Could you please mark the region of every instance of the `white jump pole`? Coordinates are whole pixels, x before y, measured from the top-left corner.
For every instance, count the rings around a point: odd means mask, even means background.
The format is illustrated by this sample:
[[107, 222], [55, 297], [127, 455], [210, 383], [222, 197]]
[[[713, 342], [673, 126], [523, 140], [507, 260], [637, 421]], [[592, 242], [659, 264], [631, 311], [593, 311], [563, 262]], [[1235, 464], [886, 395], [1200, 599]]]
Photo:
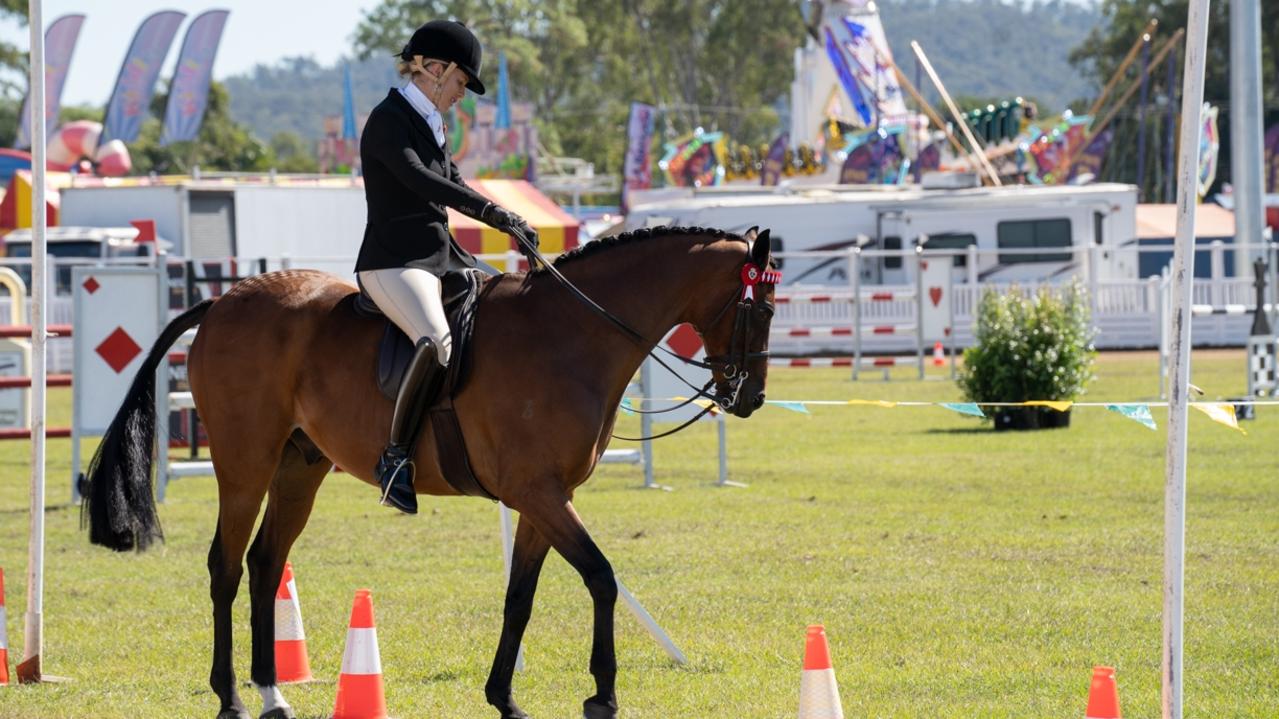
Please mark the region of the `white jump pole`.
[[[687, 664], [687, 658], [669, 636], [643, 606], [623, 584], [620, 579], [616, 579], [619, 596], [652, 637], [663, 649], [672, 660], [681, 665]], [[513, 553], [513, 540], [511, 510], [503, 504], [498, 503], [501, 520], [503, 548], [508, 582], [511, 568], [511, 557]], [[517, 658], [517, 670], [523, 670], [523, 650], [521, 645]]]
[[1164, 603], [1163, 610], [1162, 719], [1183, 719], [1183, 676], [1184, 543], [1186, 485], [1188, 398], [1189, 393], [1191, 312], [1193, 283], [1194, 231], [1197, 197], [1197, 174], [1208, 23], [1209, 0], [1190, 0], [1188, 11], [1177, 182], [1177, 229], [1172, 271], [1171, 356], [1168, 433], [1166, 454]]
[[32, 198], [32, 300], [30, 318], [32, 329], [32, 374], [30, 410], [31, 445], [30, 529], [23, 658], [16, 671], [19, 683], [40, 682], [41, 673], [45, 493], [46, 387], [46, 305], [47, 279], [45, 263], [47, 249], [45, 200], [46, 148], [44, 26], [42, 15], [42, 0], [29, 0], [30, 56], [29, 98], [33, 189]]

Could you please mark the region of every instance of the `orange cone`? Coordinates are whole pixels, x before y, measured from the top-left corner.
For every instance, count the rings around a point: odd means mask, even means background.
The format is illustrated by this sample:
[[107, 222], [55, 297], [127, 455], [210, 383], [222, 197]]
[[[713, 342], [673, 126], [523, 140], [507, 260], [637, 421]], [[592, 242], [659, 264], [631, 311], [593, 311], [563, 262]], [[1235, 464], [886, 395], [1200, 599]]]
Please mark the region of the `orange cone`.
[[942, 342], [938, 341], [934, 344], [932, 363], [934, 367], [943, 367], [945, 364], [945, 355]]
[[386, 719], [387, 715], [383, 688], [381, 667], [375, 628], [371, 592], [367, 589], [360, 589], [356, 591], [338, 685], [333, 719]]
[[843, 719], [844, 715], [823, 625], [810, 625], [807, 630], [805, 657], [801, 683], [801, 691], [799, 711], [798, 715], [799, 719]]
[[3, 570], [0, 568], [0, 686], [6, 686], [9, 682], [9, 676], [7, 650], [7, 635], [6, 631], [7, 621], [4, 597], [4, 591]]
[[274, 633], [277, 682], [284, 684], [311, 681], [313, 678], [310, 667], [295, 581], [290, 563], [286, 563], [275, 599], [275, 628]]
[[1121, 719], [1114, 667], [1104, 666], [1094, 666], [1086, 714], [1086, 719]]

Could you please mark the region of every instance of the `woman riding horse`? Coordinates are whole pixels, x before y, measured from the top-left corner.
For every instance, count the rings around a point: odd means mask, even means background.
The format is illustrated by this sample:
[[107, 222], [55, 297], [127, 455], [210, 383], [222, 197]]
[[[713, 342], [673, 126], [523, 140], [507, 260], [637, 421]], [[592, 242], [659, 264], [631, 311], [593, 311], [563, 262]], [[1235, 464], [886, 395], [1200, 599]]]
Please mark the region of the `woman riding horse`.
[[450, 235], [446, 208], [450, 207], [508, 233], [522, 233], [536, 248], [537, 236], [526, 221], [467, 187], [452, 159], [442, 116], [469, 90], [481, 95], [486, 91], [479, 78], [483, 50], [474, 35], [460, 21], [430, 21], [416, 30], [400, 55], [398, 71], [410, 81], [394, 90], [370, 113], [360, 143], [368, 216], [367, 226], [355, 268], [361, 287], [383, 313], [415, 342], [415, 352], [398, 389], [387, 445], [376, 467], [383, 502], [411, 515], [418, 511], [413, 482], [412, 441], [426, 405], [441, 386], [451, 355], [452, 339], [442, 304], [440, 278], [445, 272], [475, 267], [477, 261]]

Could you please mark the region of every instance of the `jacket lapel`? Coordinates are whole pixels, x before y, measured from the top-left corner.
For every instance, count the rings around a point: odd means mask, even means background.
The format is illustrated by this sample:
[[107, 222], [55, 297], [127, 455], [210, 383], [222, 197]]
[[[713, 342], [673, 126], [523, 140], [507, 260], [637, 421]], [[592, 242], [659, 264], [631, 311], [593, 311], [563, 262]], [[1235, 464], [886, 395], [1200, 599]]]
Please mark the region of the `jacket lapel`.
[[403, 96], [398, 89], [392, 88], [389, 96], [399, 111], [407, 115], [415, 129], [427, 139], [431, 146], [441, 150], [447, 160], [449, 156], [446, 139], [446, 147], [440, 148], [429, 125], [426, 121]]

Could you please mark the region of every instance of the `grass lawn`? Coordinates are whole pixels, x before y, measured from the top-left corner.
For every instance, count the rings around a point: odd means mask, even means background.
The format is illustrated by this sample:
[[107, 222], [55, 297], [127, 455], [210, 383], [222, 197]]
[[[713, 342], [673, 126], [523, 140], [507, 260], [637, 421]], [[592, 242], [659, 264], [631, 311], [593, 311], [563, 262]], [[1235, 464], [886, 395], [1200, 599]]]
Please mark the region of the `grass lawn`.
[[[622, 579], [689, 656], [688, 666], [675, 666], [621, 605], [618, 609], [619, 699], [626, 719], [688, 717], [782, 718], [795, 716], [806, 624], [825, 623], [847, 717], [1082, 717], [1093, 664], [1115, 665], [1125, 717], [1159, 716], [1166, 410], [1155, 408], [1156, 432], [1101, 408], [1076, 408], [1068, 430], [997, 434], [978, 421], [938, 408], [814, 407], [810, 417], [773, 407], [729, 426], [729, 471], [749, 489], [716, 489], [715, 429], [701, 425], [656, 445], [656, 478], [675, 492], [641, 491], [642, 473], [634, 467], [606, 466], [579, 492], [575, 503]], [[423, 515], [408, 518], [377, 506], [375, 489], [333, 474], [292, 556], [313, 669], [321, 681], [284, 690], [302, 717], [326, 717], [331, 710], [353, 591], [366, 586], [373, 590], [388, 706], [396, 717], [492, 717], [482, 691], [500, 626], [503, 573], [495, 505], [477, 500], [423, 498]], [[211, 649], [211, 617], [205, 560], [218, 507], [212, 478], [177, 481], [160, 511], [168, 542], [144, 555], [117, 555], [89, 545], [69, 496], [69, 443], [49, 441], [44, 670], [74, 678], [73, 683], [0, 689], [0, 716], [6, 719], [214, 717], [218, 704], [206, 683]], [[1245, 436], [1191, 413], [1187, 537], [1185, 704], [1189, 716], [1274, 717], [1279, 706], [1279, 409], [1261, 406]], [[591, 693], [589, 595], [566, 563], [554, 557], [546, 564], [526, 642], [527, 671], [516, 675], [516, 699], [536, 717], [580, 717], [580, 701]], [[23, 442], [0, 445], [0, 566], [6, 570], [10, 658], [21, 656], [27, 555], [29, 447]], [[770, 373], [769, 398], [958, 401], [955, 384], [939, 380], [849, 381], [844, 370], [792, 369]], [[1154, 400], [1159, 392], [1153, 354], [1106, 354], [1086, 401]], [[1196, 352], [1192, 380], [1212, 397], [1240, 396], [1245, 384], [1243, 352]], [[248, 674], [248, 602], [244, 589], [237, 604], [236, 668], [244, 682]], [[67, 423], [70, 394], [53, 391], [51, 425]], [[242, 692], [252, 711], [260, 706], [254, 690]], [[619, 429], [638, 430], [632, 417]]]

